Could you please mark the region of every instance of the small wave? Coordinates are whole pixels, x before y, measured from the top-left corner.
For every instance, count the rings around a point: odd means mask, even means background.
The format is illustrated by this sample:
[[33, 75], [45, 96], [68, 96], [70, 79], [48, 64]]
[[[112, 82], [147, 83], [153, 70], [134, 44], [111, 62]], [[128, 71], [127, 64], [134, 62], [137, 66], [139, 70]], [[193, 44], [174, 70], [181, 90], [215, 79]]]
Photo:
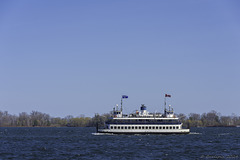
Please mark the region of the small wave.
[[98, 135], [96, 136], [101, 135], [114, 135], [111, 133], [92, 133], [92, 135]]
[[217, 135], [219, 136], [229, 135], [231, 133], [222, 133], [220, 134]]
[[193, 132], [188, 133], [190, 134], [197, 135], [201, 134], [203, 133]]
[[151, 134], [123, 134], [125, 133], [120, 134], [108, 133], [92, 133], [90, 134], [98, 136], [101, 135], [109, 135], [113, 136], [126, 135], [129, 137], [134, 136], [138, 136], [149, 135], [153, 135]]

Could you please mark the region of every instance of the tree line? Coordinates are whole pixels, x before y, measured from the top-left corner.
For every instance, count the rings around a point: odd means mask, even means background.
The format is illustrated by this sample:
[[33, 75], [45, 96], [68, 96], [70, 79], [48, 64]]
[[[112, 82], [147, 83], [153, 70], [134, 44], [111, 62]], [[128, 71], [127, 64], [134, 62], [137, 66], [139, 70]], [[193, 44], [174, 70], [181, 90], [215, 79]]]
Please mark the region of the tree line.
[[[12, 115], [5, 111], [0, 111], [0, 127], [95, 127], [98, 122], [98, 126], [103, 126], [105, 121], [110, 117], [110, 114], [105, 114], [99, 115], [97, 114], [93, 117], [86, 117], [83, 115], [76, 117], [69, 115], [63, 118], [57, 117], [52, 117], [48, 114], [36, 111], [33, 111], [29, 114], [25, 112], [19, 113], [19, 115]], [[223, 116], [219, 113], [215, 111], [209, 111], [211, 112], [201, 114], [193, 113], [186, 115], [182, 113], [176, 115], [184, 125], [184, 127], [202, 127], [219, 126], [217, 127], [226, 126], [235, 126], [240, 125], [240, 117], [234, 114], [230, 116]]]
[[226, 127], [239, 126], [240, 124], [240, 116], [235, 115], [237, 114], [233, 114], [230, 116], [225, 116], [213, 110], [207, 113], [200, 114], [194, 113], [190, 113], [187, 117], [185, 114], [181, 114], [183, 113], [177, 115], [182, 123], [185, 124], [182, 126], [187, 127]]
[[107, 114], [100, 115], [96, 115], [92, 118], [81, 115], [77, 117], [72, 117], [74, 116], [69, 115], [63, 118], [57, 117], [52, 117], [48, 114], [37, 111], [33, 111], [29, 114], [25, 112], [19, 113], [19, 115], [14, 115], [10, 114], [6, 111], [0, 111], [0, 127], [91, 127], [96, 126], [97, 122], [101, 124], [103, 124], [109, 115]]

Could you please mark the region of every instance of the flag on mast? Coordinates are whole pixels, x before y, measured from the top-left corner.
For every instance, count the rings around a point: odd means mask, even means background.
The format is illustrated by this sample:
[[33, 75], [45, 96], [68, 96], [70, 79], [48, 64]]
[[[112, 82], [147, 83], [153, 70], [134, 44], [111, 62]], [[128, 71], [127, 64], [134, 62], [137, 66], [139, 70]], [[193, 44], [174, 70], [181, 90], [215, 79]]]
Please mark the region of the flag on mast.
[[128, 96], [126, 95], [122, 95], [123, 100], [124, 98], [128, 98]]
[[165, 97], [171, 97], [171, 95], [165, 94]]

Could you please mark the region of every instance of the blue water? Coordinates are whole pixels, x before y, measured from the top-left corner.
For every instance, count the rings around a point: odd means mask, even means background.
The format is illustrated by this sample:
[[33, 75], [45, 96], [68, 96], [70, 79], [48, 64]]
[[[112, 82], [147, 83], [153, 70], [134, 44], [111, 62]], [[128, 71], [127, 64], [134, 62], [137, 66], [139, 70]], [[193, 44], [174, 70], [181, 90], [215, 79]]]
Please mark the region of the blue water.
[[91, 134], [95, 132], [95, 128], [0, 128], [0, 159], [80, 159], [240, 159], [240, 128], [223, 128], [191, 128], [191, 134], [185, 135], [113, 135]]

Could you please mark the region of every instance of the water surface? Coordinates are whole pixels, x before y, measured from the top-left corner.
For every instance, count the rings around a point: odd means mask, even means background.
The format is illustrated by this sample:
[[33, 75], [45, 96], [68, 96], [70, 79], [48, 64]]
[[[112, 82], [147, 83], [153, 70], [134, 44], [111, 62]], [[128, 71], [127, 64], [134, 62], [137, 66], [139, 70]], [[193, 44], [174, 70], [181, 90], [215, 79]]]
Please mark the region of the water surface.
[[0, 159], [240, 159], [240, 128], [226, 128], [222, 127], [218, 128], [191, 128], [191, 133], [187, 135], [116, 135], [94, 134], [96, 128], [69, 128], [0, 128]]

